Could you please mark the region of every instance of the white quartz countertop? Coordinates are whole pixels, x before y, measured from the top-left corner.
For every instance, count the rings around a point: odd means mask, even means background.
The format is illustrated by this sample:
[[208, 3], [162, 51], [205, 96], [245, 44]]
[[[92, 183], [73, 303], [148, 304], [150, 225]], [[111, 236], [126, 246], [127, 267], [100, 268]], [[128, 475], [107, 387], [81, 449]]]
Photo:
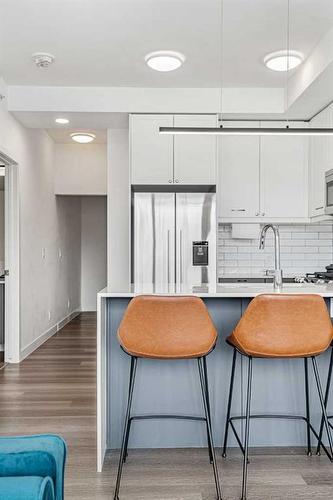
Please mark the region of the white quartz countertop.
[[298, 283], [284, 284], [281, 291], [275, 291], [272, 283], [227, 283], [223, 284], [204, 286], [189, 286], [183, 285], [181, 289], [176, 291], [175, 285], [159, 286], [153, 287], [151, 284], [147, 285], [135, 286], [132, 284], [126, 287], [108, 287], [100, 291], [97, 295], [101, 298], [114, 297], [132, 297], [143, 294], [148, 295], [164, 295], [168, 296], [187, 295], [194, 295], [202, 297], [221, 298], [254, 297], [261, 294], [283, 293], [288, 294], [317, 294], [328, 298], [333, 297], [333, 284], [316, 284]]

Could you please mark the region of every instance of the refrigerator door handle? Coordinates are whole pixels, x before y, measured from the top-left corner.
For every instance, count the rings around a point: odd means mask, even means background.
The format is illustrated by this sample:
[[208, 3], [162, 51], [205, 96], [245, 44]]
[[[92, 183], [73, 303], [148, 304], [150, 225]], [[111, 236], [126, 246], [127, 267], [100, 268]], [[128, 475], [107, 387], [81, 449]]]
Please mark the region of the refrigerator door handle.
[[167, 233], [167, 278], [168, 286], [170, 283], [170, 230], [168, 230]]
[[179, 249], [180, 247], [179, 255], [180, 281], [180, 285], [184, 284], [183, 283], [183, 235], [182, 230], [180, 230], [179, 235]]

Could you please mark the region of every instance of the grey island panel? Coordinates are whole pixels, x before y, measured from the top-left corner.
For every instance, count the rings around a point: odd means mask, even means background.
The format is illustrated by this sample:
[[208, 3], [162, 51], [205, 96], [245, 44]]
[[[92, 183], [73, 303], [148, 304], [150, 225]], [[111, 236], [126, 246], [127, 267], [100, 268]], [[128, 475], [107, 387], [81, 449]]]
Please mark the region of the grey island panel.
[[[175, 413], [201, 415], [203, 411], [196, 360], [166, 361], [139, 359], [133, 404], [133, 413], [139, 414], [158, 413]], [[224, 428], [232, 355], [232, 348], [226, 344], [225, 340], [237, 323], [250, 300], [245, 298], [206, 298], [205, 302], [219, 333], [219, 337], [216, 349], [207, 357], [213, 428], [216, 446], [221, 446]], [[254, 359], [252, 413], [265, 413], [305, 414], [303, 359], [289, 360], [276, 360]], [[129, 366], [130, 358], [121, 350], [117, 338], [117, 330], [130, 298], [107, 298], [108, 372], [108, 389], [107, 444], [110, 449], [119, 448], [120, 444], [127, 397]], [[206, 434], [204, 425], [199, 422], [167, 420], [134, 421], [129, 446], [130, 448], [177, 447], [206, 446]], [[306, 431], [304, 423], [291, 421], [261, 420], [251, 422], [252, 446], [281, 446], [306, 445]], [[245, 379], [247, 360], [239, 356], [233, 404], [233, 413], [244, 414], [246, 390], [246, 383]], [[318, 427], [320, 416], [319, 404], [314, 387], [314, 380], [310, 370], [311, 407], [313, 424]], [[328, 352], [318, 359], [322, 380], [325, 381], [328, 365]], [[236, 443], [230, 432], [230, 445], [235, 447]]]

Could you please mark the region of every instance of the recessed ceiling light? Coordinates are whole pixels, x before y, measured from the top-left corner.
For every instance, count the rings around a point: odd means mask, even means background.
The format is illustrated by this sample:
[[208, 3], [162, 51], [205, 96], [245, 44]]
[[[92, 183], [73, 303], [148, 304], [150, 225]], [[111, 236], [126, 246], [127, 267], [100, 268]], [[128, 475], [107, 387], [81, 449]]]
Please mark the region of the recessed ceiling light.
[[145, 56], [145, 61], [149, 67], [157, 71], [164, 72], [172, 71], [177, 69], [183, 64], [185, 60], [185, 56], [179, 52], [169, 51], [157, 51], [150, 53]]
[[74, 133], [70, 134], [73, 141], [83, 144], [89, 143], [95, 140], [96, 136], [94, 134], [90, 133], [85, 133], [79, 132], [81, 133]]
[[295, 68], [302, 63], [303, 59], [303, 55], [299, 52], [291, 50], [287, 51], [287, 50], [276, 51], [265, 56], [264, 61], [265, 65], [270, 69], [276, 71], [287, 71]]
[[56, 118], [55, 121], [56, 123], [61, 124], [68, 124], [69, 122], [70, 121], [66, 118]]

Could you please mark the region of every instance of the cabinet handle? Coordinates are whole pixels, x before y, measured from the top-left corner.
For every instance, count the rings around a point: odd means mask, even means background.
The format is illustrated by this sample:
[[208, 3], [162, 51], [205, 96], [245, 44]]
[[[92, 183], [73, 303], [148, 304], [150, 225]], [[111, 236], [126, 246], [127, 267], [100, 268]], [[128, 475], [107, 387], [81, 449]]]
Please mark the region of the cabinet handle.
[[170, 183], [172, 183], [172, 180], [170, 179], [167, 181]]
[[179, 183], [179, 179], [175, 179], [175, 182], [178, 183]]
[[319, 206], [321, 207], [316, 207], [315, 210], [320, 210], [324, 208], [323, 206]]
[[243, 209], [231, 209], [232, 212], [244, 212], [247, 210], [245, 209], [241, 208]]
[[256, 211], [255, 216], [259, 216], [260, 214], [261, 213], [257, 212]]
[[263, 212], [262, 211], [261, 216], [265, 216], [265, 212]]

